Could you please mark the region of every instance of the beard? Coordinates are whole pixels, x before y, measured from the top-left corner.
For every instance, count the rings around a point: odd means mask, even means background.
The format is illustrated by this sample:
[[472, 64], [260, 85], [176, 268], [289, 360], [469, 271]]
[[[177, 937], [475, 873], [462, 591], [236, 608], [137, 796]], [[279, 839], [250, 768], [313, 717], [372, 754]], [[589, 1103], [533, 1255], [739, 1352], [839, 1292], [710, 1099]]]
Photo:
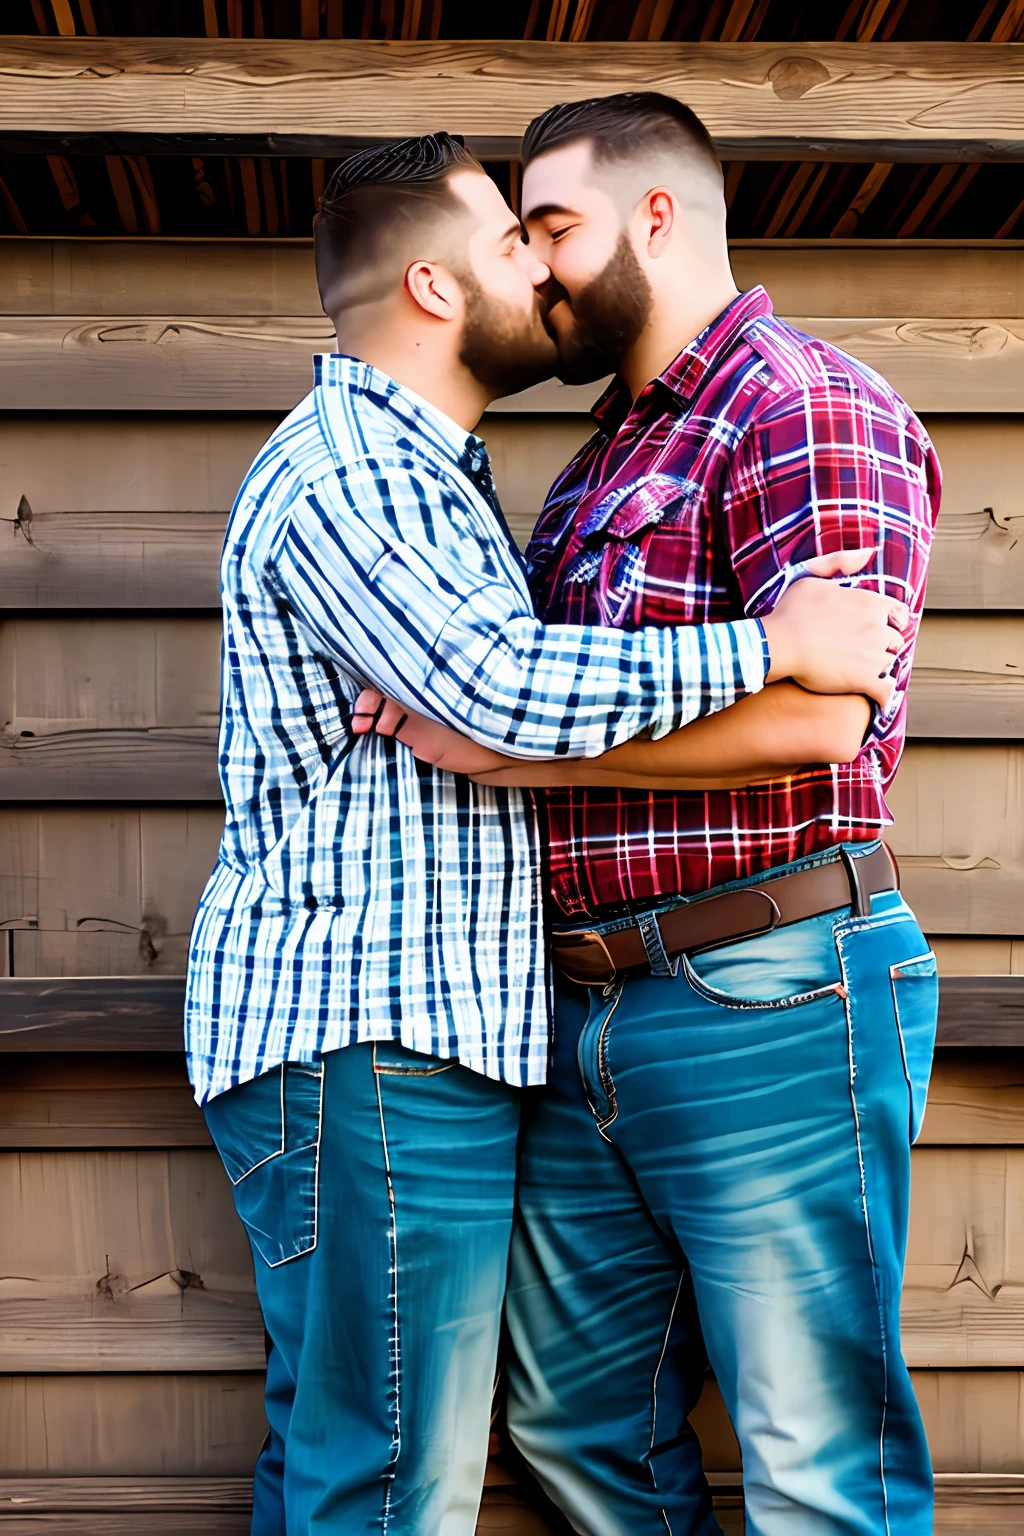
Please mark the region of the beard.
[[459, 274], [465, 297], [466, 305], [459, 359], [475, 378], [497, 397], [516, 393], [553, 376], [557, 361], [557, 345], [544, 327], [544, 305], [538, 294], [529, 315], [523, 315], [485, 293], [474, 274], [465, 270]]
[[559, 356], [555, 371], [558, 378], [566, 384], [588, 384], [618, 370], [624, 353], [635, 343], [647, 322], [654, 301], [651, 286], [640, 265], [626, 233], [622, 230], [615, 250], [606, 265], [571, 302], [563, 288], [558, 293], [571, 310], [574, 322], [571, 329], [556, 336]]

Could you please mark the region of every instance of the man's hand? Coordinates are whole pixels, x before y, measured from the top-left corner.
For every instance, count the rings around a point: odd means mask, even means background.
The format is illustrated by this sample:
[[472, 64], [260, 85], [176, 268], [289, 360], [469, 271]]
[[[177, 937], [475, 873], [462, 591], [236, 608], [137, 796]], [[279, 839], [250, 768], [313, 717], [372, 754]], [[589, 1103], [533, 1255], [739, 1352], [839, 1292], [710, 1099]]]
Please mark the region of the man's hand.
[[906, 604], [882, 594], [841, 586], [829, 578], [857, 573], [873, 558], [874, 550], [862, 549], [818, 557], [806, 564], [811, 575], [795, 582], [784, 594], [774, 612], [763, 619], [771, 661], [768, 682], [790, 677], [814, 693], [863, 695], [886, 707], [895, 686], [889, 672], [911, 618]]
[[366, 689], [357, 697], [352, 718], [352, 729], [357, 736], [372, 733], [394, 737], [410, 748], [416, 758], [451, 772], [471, 775], [507, 767], [510, 760], [443, 725], [413, 712], [406, 712], [399, 703], [384, 698], [377, 690]]

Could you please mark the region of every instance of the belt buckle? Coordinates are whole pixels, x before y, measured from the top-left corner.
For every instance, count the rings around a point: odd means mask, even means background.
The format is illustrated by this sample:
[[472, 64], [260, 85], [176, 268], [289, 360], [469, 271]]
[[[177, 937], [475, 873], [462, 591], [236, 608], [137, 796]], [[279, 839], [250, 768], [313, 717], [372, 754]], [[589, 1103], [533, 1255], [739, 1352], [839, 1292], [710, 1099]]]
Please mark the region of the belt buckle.
[[[617, 968], [603, 937], [594, 930], [579, 930], [558, 935], [557, 945], [558, 949], [557, 962], [564, 976], [575, 984], [585, 986], [607, 985], [615, 979]], [[566, 962], [565, 953], [566, 948], [581, 955], [591, 952], [595, 961], [603, 968], [600, 975], [591, 970], [586, 974], [575, 973]]]

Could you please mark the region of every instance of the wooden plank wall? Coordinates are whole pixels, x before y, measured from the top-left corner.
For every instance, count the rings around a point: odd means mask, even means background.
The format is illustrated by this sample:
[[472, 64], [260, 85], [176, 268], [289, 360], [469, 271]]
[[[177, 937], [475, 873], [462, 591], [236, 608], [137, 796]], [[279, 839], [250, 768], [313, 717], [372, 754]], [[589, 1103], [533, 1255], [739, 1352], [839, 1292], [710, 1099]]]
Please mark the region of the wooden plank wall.
[[[214, 747], [218, 690], [217, 554], [228, 506], [253, 453], [305, 385], [309, 353], [323, 342], [306, 242], [0, 240], [0, 604], [0, 1043], [0, 1511], [6, 1530], [243, 1532], [245, 1481], [264, 1432], [260, 1399], [262, 1334], [246, 1247], [174, 1042], [188, 928], [220, 834]], [[883, 366], [925, 416], [946, 468], [944, 508], [911, 696], [910, 742], [892, 799], [903, 880], [948, 978], [1000, 978], [948, 986], [941, 1051], [922, 1143], [915, 1153], [913, 1213], [904, 1307], [905, 1340], [940, 1477], [940, 1531], [1018, 1530], [1024, 1517], [1024, 1055], [1024, 964], [1024, 427], [1014, 410], [1024, 395], [1024, 248], [763, 243], [734, 249], [740, 285], [765, 281], [780, 311]], [[510, 523], [525, 538], [548, 484], [590, 428], [575, 399], [548, 390], [490, 416], [484, 427]], [[727, 1530], [741, 1530], [735, 1442], [712, 1384], [697, 1414]], [[480, 1529], [546, 1530], [496, 1471]]]

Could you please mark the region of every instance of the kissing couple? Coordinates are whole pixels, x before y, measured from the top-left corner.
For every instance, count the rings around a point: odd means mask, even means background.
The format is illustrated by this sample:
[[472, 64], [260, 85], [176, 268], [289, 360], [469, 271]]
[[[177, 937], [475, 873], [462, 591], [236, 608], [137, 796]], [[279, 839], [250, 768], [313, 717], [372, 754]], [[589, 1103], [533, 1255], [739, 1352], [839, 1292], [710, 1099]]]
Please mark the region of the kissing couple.
[[[222, 846], [192, 933], [186, 1024], [191, 1075], [249, 1235], [268, 1341], [267, 1440], [255, 1471], [254, 1536], [473, 1536], [484, 1479], [492, 1390], [503, 1328], [509, 1435], [569, 1529], [587, 1536], [708, 1536], [719, 1530], [690, 1415], [712, 1368], [742, 1450], [747, 1536], [924, 1536], [932, 1530], [930, 1457], [898, 1334], [912, 1143], [921, 1124], [937, 1019], [936, 967], [883, 842], [941, 477], [923, 425], [876, 372], [776, 317], [762, 287], [739, 293], [729, 267], [722, 168], [701, 122], [676, 99], [641, 91], [555, 106], [530, 123], [523, 143], [522, 220], [460, 142], [443, 133], [367, 149], [339, 166], [315, 218], [315, 272], [339, 350], [315, 360], [315, 385], [259, 452], [233, 507], [223, 557]], [[492, 401], [554, 375], [577, 385], [614, 377], [594, 407], [594, 432], [552, 487], [524, 558], [512, 542], [476, 424]]]

